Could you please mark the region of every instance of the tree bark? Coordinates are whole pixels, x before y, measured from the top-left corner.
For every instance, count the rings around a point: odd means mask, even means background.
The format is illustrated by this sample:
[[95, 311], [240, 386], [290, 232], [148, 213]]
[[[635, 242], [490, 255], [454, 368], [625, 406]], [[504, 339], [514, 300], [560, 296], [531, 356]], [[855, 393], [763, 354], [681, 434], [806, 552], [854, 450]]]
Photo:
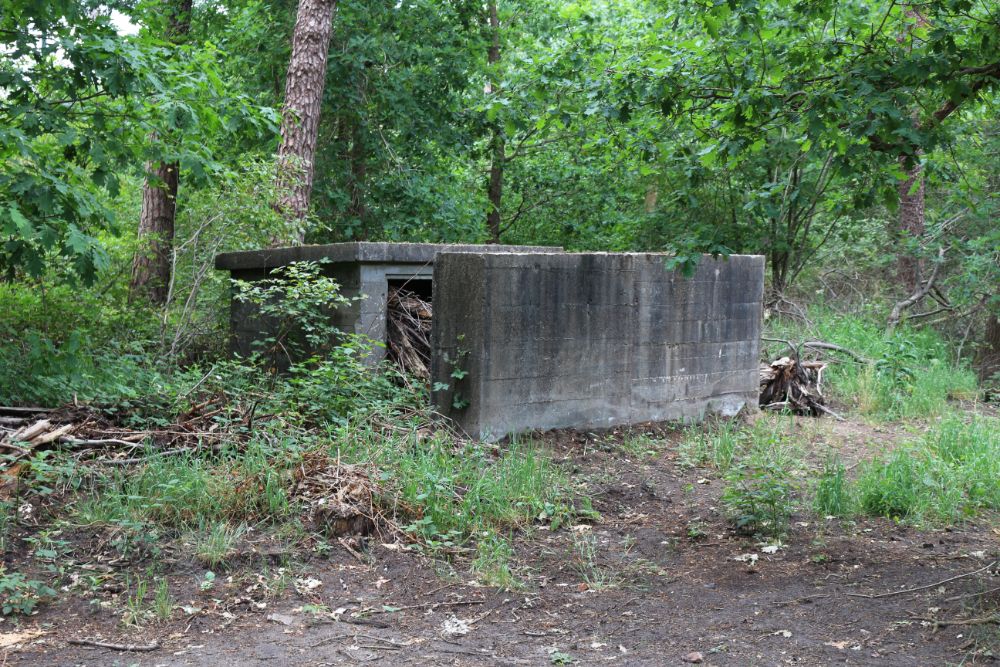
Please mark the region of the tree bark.
[[[983, 345], [980, 349], [978, 361], [979, 375], [985, 383], [1000, 375], [1000, 313], [988, 311], [986, 317], [985, 333]], [[1000, 387], [1000, 376], [996, 384]]]
[[[171, 275], [172, 257], [177, 195], [179, 186], [179, 164], [174, 161], [167, 163], [146, 163], [140, 219], [137, 234], [138, 243], [132, 266], [129, 295], [131, 301], [142, 296], [155, 305], [164, 305], [167, 300]], [[176, 43], [190, 32], [192, 0], [165, 0], [169, 14], [165, 38]], [[150, 143], [156, 143], [157, 135], [151, 134]]]
[[176, 204], [179, 183], [177, 163], [146, 164], [147, 175], [143, 188], [141, 216], [138, 230], [139, 246], [134, 256], [130, 283], [130, 300], [142, 296], [154, 305], [164, 305], [167, 299], [171, 273]]
[[337, 0], [300, 0], [293, 34], [292, 49], [285, 85], [285, 99], [282, 118], [277, 180], [279, 197], [276, 207], [286, 217], [290, 228], [286, 239], [274, 239], [272, 245], [279, 245], [288, 240], [301, 244], [305, 237], [304, 221], [308, 213], [314, 174], [315, 155], [334, 12]]
[[[502, 200], [505, 156], [505, 141], [502, 124], [498, 121], [493, 123], [489, 149], [491, 157], [487, 192], [488, 198], [487, 226], [489, 233], [489, 244], [500, 244]], [[491, 42], [487, 52], [490, 75], [489, 93], [495, 95], [499, 92], [498, 64], [501, 60], [499, 21], [496, 0], [491, 0], [488, 4], [488, 21], [491, 37]]]
[[[908, 177], [899, 187], [898, 236], [905, 241], [919, 239], [925, 234], [925, 187], [921, 164], [917, 161], [907, 170], [906, 157], [901, 157], [900, 162]], [[906, 293], [912, 293], [918, 290], [923, 279], [923, 259], [901, 247], [897, 259], [897, 278]], [[913, 160], [919, 160], [917, 155]]]

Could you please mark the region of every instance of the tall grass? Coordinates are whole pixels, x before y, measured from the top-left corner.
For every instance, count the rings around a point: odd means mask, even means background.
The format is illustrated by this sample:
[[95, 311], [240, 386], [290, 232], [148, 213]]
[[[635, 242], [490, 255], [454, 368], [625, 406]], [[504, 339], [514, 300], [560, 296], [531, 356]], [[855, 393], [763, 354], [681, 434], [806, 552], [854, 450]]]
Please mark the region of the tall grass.
[[939, 416], [947, 412], [950, 398], [974, 398], [978, 391], [976, 376], [971, 369], [953, 364], [947, 342], [932, 330], [901, 327], [890, 335], [876, 319], [841, 313], [822, 307], [812, 307], [808, 313], [812, 326], [806, 327], [785, 320], [771, 325], [773, 336], [801, 341], [817, 339], [843, 346], [871, 360], [873, 364], [860, 364], [831, 352], [825, 356], [838, 360], [824, 374], [824, 390], [831, 397], [852, 407], [864, 415], [878, 419], [892, 419]]
[[442, 432], [422, 439], [417, 429], [401, 437], [389, 437], [365, 425], [343, 428], [334, 445], [338, 454], [348, 460], [369, 462], [381, 472], [385, 493], [400, 507], [419, 508], [419, 516], [409, 522], [407, 529], [422, 538], [434, 540], [444, 538], [461, 540], [473, 534], [525, 525], [540, 517], [559, 521], [568, 511], [568, 481], [546, 454], [530, 441], [516, 441], [501, 448], [475, 442], [457, 442]]
[[896, 450], [886, 457], [869, 462], [863, 467], [857, 481], [857, 496], [860, 507], [865, 513], [912, 521], [955, 522], [984, 511], [1000, 511], [1000, 420], [978, 416], [967, 421], [955, 414], [936, 423], [920, 440]]

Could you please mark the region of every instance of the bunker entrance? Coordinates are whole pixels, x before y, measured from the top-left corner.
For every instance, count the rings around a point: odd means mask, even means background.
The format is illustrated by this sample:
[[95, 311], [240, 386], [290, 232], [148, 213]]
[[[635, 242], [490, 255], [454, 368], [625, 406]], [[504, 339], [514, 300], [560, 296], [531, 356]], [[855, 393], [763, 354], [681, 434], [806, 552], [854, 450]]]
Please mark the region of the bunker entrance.
[[405, 373], [418, 378], [427, 384], [430, 380], [431, 350], [431, 335], [433, 315], [432, 294], [432, 279], [412, 277], [405, 279], [388, 278], [387, 302], [386, 343], [386, 356]]

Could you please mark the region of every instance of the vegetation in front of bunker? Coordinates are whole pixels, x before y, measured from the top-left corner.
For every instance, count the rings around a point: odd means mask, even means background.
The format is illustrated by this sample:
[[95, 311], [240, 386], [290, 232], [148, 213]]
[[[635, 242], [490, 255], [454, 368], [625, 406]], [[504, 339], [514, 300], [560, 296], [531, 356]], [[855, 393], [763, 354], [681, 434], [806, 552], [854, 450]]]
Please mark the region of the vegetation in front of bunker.
[[980, 392], [975, 373], [965, 362], [955, 363], [950, 345], [940, 334], [929, 328], [918, 329], [902, 326], [888, 334], [878, 323], [878, 318], [863, 314], [840, 312], [827, 305], [819, 305], [808, 309], [808, 325], [787, 318], [773, 322], [769, 325], [774, 338], [800, 340], [820, 340], [845, 347], [871, 362], [858, 364], [854, 360], [843, 359], [829, 365], [824, 375], [825, 390], [836, 401], [875, 421], [937, 417], [950, 411], [950, 402], [956, 399], [974, 400]]
[[[284, 323], [253, 358], [216, 364], [208, 374], [174, 376], [173, 402], [160, 400], [146, 411], [136, 411], [128, 418], [153, 430], [205, 396], [222, 396], [226, 407], [212, 421], [219, 436], [214, 446], [189, 446], [167, 456], [149, 441], [129, 455], [139, 460], [134, 465], [105, 467], [79, 463], [70, 452], [42, 451], [29, 459], [28, 497], [46, 493], [67, 499], [68, 512], [55, 514], [62, 523], [108, 535], [107, 544], [122, 558], [135, 562], [157, 558], [165, 544], [172, 543], [212, 570], [225, 569], [245, 560], [240, 551], [251, 534], [283, 541], [292, 553], [321, 537], [302, 524], [302, 500], [296, 496], [296, 471], [303, 460], [317, 453], [371, 471], [377, 508], [387, 527], [432, 555], [469, 557], [472, 569], [487, 582], [506, 587], [516, 587], [512, 543], [517, 530], [539, 523], [559, 527], [572, 513], [570, 484], [538, 444], [526, 440], [504, 447], [455, 440], [446, 429], [431, 428], [426, 398], [412, 388], [418, 383], [397, 382], [393, 368], [368, 369], [361, 360], [369, 345], [361, 337], [343, 335], [324, 325], [318, 311], [339, 300], [339, 287], [321, 274], [319, 265], [305, 263], [272, 282], [254, 285], [248, 297]], [[287, 374], [275, 374], [268, 363], [276, 347], [295, 353], [314, 352], [294, 361]], [[149, 617], [146, 592], [123, 613], [134, 620]], [[23, 611], [27, 603], [45, 597], [8, 594], [13, 612]], [[33, 581], [16, 574], [17, 592]], [[254, 414], [254, 429], [247, 429], [246, 414]], [[16, 520], [10, 516], [0, 527], [7, 531]]]
[[[805, 460], [801, 450], [788, 444], [797, 436], [777, 417], [761, 418], [755, 425], [740, 429], [732, 422], [723, 422], [702, 433], [690, 432], [680, 446], [687, 464], [705, 465], [719, 469], [726, 484], [721, 498], [733, 527], [740, 531], [774, 537], [787, 529], [789, 519], [798, 511], [809, 507], [818, 518], [882, 517], [917, 525], [954, 525], [1000, 511], [1000, 462], [1000, 421], [993, 417], [952, 412], [928, 424], [921, 435], [903, 442], [890, 452], [859, 463], [851, 475], [838, 455], [832, 452], [815, 470]], [[719, 465], [716, 460], [733, 463]]]

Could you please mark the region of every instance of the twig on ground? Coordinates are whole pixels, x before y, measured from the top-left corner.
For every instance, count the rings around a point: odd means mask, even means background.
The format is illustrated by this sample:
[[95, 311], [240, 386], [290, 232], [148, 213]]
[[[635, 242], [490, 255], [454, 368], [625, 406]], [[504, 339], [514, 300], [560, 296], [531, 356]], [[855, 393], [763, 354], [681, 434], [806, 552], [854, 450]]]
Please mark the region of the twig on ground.
[[875, 599], [916, 592], [936, 587], [949, 582], [975, 575], [988, 570], [1000, 564], [1000, 560], [996, 560], [991, 563], [979, 569], [966, 573], [950, 577], [934, 583], [922, 586], [879, 594], [846, 593], [847, 596], [871, 599]]
[[983, 617], [968, 619], [940, 619], [921, 617], [910, 617], [906, 620], [912, 620], [928, 622], [943, 627], [947, 626], [966, 625], [975, 625], [996, 624], [1000, 625], [1000, 614], [993, 614]]
[[362, 610], [357, 613], [372, 614], [376, 614], [393, 613], [406, 610], [426, 608], [435, 608], [441, 606], [464, 606], [485, 603], [485, 599], [478, 599], [474, 600], [460, 601], [431, 602], [411, 605], [399, 606], [385, 605], [390, 609], [372, 609]]
[[960, 600], [988, 595], [1000, 592], [1000, 587], [997, 587], [984, 591], [960, 595], [953, 596], [944, 600], [947, 602], [951, 602]]
[[809, 595], [794, 599], [774, 602], [770, 604], [776, 606], [784, 606], [798, 603], [809, 602], [813, 600], [831, 597], [830, 594], [819, 594], [815, 595]]
[[126, 652], [147, 652], [154, 651], [160, 648], [159, 642], [155, 641], [148, 644], [120, 644], [91, 639], [69, 639], [68, 643], [73, 645], [88, 646]]

